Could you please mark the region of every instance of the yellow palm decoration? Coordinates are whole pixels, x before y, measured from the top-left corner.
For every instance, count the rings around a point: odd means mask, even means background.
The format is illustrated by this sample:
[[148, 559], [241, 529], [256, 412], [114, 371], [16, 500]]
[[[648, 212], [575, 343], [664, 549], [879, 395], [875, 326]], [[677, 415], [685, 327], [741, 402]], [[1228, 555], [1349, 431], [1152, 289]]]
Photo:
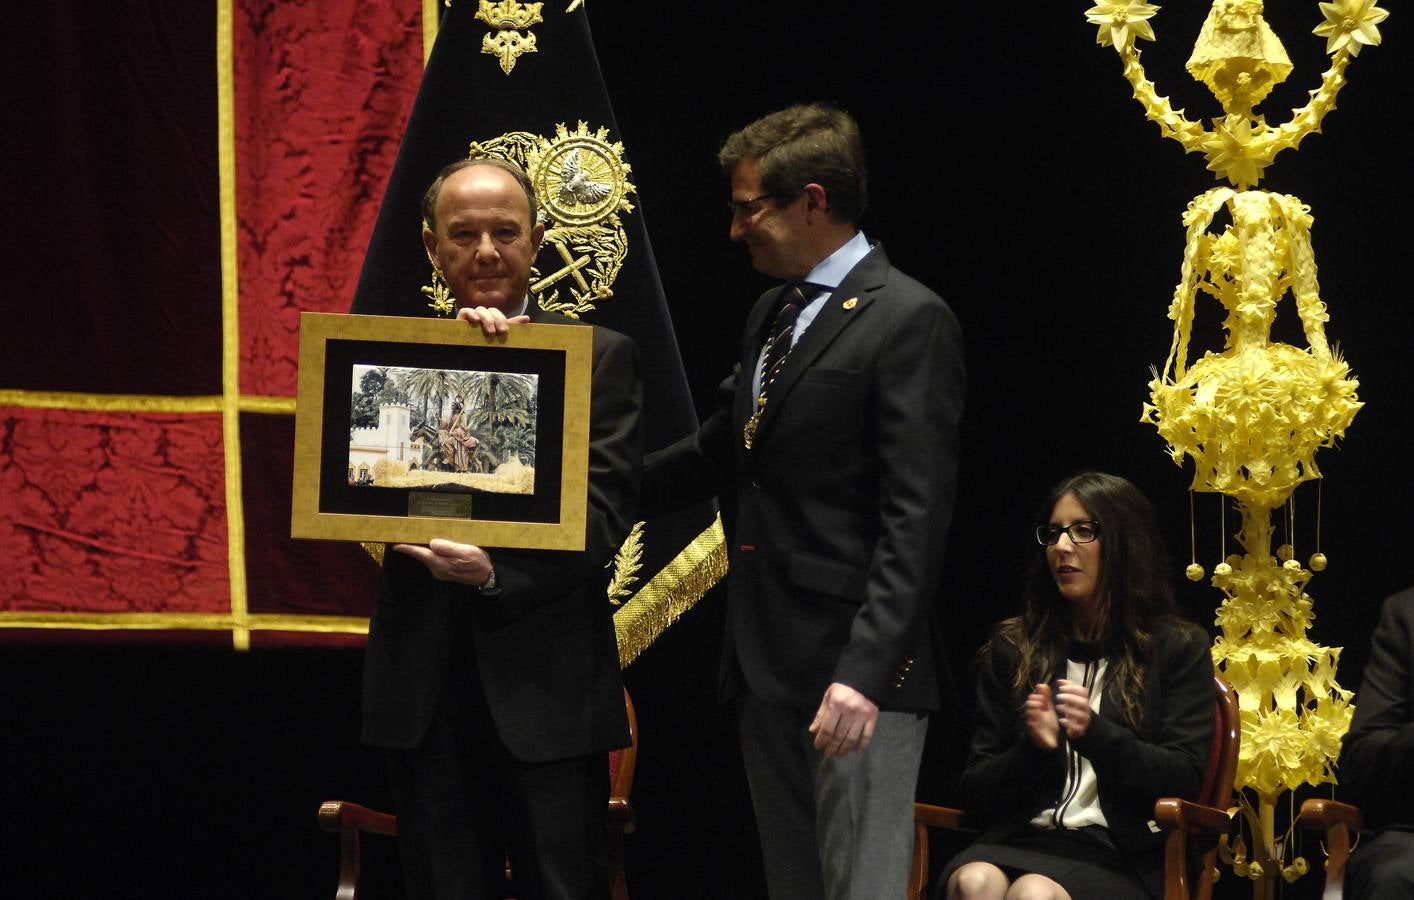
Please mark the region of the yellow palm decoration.
[[[1340, 649], [1321, 647], [1306, 637], [1314, 616], [1306, 587], [1312, 575], [1285, 544], [1273, 550], [1272, 512], [1287, 504], [1299, 483], [1321, 477], [1314, 454], [1342, 436], [1361, 406], [1349, 365], [1331, 348], [1324, 331], [1330, 316], [1320, 296], [1308, 208], [1296, 197], [1252, 189], [1281, 151], [1296, 148], [1334, 108], [1350, 60], [1365, 46], [1379, 45], [1378, 24], [1388, 16], [1373, 0], [1339, 0], [1318, 5], [1325, 20], [1314, 32], [1326, 39], [1331, 62], [1312, 98], [1283, 125], [1271, 125], [1253, 110], [1293, 69], [1286, 52], [1264, 19], [1262, 0], [1215, 0], [1187, 65], [1189, 73], [1210, 88], [1225, 112], [1206, 127], [1174, 109], [1145, 76], [1135, 38], [1154, 39], [1150, 21], [1159, 8], [1126, 0], [1105, 0], [1086, 11], [1088, 20], [1099, 27], [1098, 44], [1114, 47], [1146, 116], [1189, 152], [1204, 155], [1208, 169], [1232, 186], [1218, 186], [1193, 200], [1182, 218], [1188, 233], [1179, 278], [1169, 310], [1175, 333], [1163, 370], [1155, 373], [1141, 418], [1157, 428], [1175, 462], [1194, 461], [1193, 491], [1222, 493], [1235, 502], [1242, 518], [1237, 540], [1243, 551], [1215, 565], [1212, 582], [1224, 597], [1215, 618], [1222, 631], [1213, 648], [1214, 660], [1241, 698], [1243, 738], [1238, 774], [1240, 807], [1255, 845], [1238, 838], [1227, 856], [1235, 871], [1254, 880], [1256, 897], [1273, 897], [1278, 874], [1294, 881], [1308, 869], [1305, 859], [1288, 859], [1289, 833], [1277, 839], [1274, 810], [1279, 795], [1296, 787], [1334, 782], [1333, 764], [1352, 713], [1351, 694], [1335, 681]], [[1189, 349], [1194, 310], [1200, 294], [1217, 301], [1225, 311], [1225, 343], [1193, 360]], [[1278, 304], [1291, 295], [1306, 343], [1299, 347], [1270, 339]], [[1324, 557], [1312, 557], [1312, 569], [1324, 568]], [[1194, 581], [1202, 577], [1201, 567], [1189, 567]]]

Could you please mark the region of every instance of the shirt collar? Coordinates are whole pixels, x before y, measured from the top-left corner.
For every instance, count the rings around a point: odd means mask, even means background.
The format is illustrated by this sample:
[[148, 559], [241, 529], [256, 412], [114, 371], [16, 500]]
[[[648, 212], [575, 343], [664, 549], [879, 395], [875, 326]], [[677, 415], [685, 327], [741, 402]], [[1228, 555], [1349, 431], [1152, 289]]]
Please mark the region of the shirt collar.
[[845, 277], [872, 249], [862, 231], [856, 231], [852, 238], [814, 267], [802, 281], [816, 285], [831, 292], [838, 287]]

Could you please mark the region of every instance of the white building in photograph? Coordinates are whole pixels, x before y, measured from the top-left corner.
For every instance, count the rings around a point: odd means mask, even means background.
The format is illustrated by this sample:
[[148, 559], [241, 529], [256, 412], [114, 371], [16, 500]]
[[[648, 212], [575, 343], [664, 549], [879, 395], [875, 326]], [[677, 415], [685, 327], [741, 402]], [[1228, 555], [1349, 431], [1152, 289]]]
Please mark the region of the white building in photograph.
[[412, 462], [420, 460], [421, 452], [420, 440], [415, 447], [410, 432], [410, 408], [404, 404], [388, 404], [379, 406], [379, 425], [375, 428], [357, 428], [353, 430], [349, 448], [349, 476], [352, 481], [371, 480], [372, 471], [377, 462], [384, 460], [402, 463], [407, 468]]

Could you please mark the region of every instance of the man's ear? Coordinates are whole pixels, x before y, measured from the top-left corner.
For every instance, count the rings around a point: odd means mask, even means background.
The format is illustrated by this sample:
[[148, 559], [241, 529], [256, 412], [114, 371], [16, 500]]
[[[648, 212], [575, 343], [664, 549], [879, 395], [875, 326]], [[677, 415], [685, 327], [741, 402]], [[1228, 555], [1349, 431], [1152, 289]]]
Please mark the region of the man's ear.
[[543, 222], [537, 221], [531, 231], [530, 236], [532, 251], [532, 262], [539, 251], [545, 235], [545, 226]]
[[430, 263], [436, 268], [440, 270], [439, 264], [437, 260], [436, 251], [438, 241], [436, 236], [429, 228], [424, 227], [422, 234], [422, 240]]
[[802, 190], [805, 200], [805, 207], [808, 212], [823, 214], [828, 214], [828, 200], [825, 188], [820, 184], [811, 182], [806, 184]]

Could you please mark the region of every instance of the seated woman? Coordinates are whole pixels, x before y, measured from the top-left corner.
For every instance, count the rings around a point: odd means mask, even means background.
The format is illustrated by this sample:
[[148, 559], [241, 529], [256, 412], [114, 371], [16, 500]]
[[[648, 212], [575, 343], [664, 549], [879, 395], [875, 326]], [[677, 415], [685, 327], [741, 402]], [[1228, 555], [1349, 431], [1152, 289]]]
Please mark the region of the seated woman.
[[1155, 800], [1164, 796], [1194, 797], [1201, 788], [1215, 717], [1214, 672], [1206, 633], [1175, 615], [1165, 556], [1149, 502], [1131, 482], [1104, 473], [1083, 473], [1056, 485], [1042, 508], [1036, 533], [1039, 548], [1025, 589], [1022, 615], [1001, 622], [977, 659], [978, 724], [961, 784], [968, 808], [990, 825], [977, 842], [950, 861], [941, 880], [943, 895], [950, 900], [1116, 900], [1162, 896], [1162, 836], [1153, 818]]

